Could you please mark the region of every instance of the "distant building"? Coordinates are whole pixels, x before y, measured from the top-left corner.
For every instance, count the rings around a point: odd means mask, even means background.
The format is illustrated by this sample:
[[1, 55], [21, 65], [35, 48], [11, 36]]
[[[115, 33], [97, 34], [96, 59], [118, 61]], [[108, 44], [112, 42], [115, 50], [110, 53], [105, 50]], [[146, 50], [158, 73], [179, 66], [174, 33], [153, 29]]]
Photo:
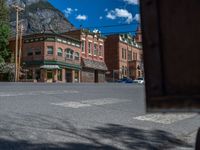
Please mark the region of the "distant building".
[[65, 33], [67, 35], [77, 39], [81, 41], [81, 63], [82, 67], [81, 76], [81, 82], [105, 82], [105, 74], [107, 70], [107, 67], [105, 63], [104, 56], [104, 46], [105, 36], [104, 38], [101, 34], [92, 32], [88, 30], [82, 30], [84, 29], [80, 30], [76, 30]]
[[142, 48], [141, 31], [139, 34], [139, 31], [137, 35], [136, 33], [136, 37], [134, 37], [129, 34], [121, 34], [109, 35], [106, 40], [105, 43], [105, 61], [108, 68], [109, 74], [107, 75], [107, 79], [108, 81], [117, 80], [124, 77], [129, 77], [133, 79], [140, 77], [143, 77], [143, 55]]
[[[23, 78], [28, 79], [35, 79], [42, 82], [80, 82], [81, 59], [81, 42], [78, 40], [65, 35], [59, 35], [47, 33], [42, 33], [40, 34], [34, 34], [28, 35], [23, 37], [22, 58], [22, 67], [26, 70], [25, 74]], [[14, 52], [14, 47], [15, 42], [11, 41], [10, 46]]]

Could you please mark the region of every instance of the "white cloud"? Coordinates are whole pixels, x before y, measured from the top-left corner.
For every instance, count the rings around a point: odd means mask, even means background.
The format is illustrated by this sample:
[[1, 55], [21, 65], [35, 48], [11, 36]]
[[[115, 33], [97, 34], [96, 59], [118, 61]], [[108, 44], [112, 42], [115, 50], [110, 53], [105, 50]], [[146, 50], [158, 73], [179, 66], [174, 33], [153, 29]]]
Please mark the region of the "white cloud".
[[125, 0], [123, 1], [129, 3], [127, 4], [138, 5], [139, 4], [139, 0]]
[[113, 20], [117, 18], [121, 18], [126, 19], [127, 24], [128, 23], [131, 23], [133, 21], [133, 17], [131, 13], [129, 12], [127, 11], [129, 10], [123, 9], [115, 8], [115, 10], [112, 10], [107, 13], [106, 17]]
[[78, 11], [77, 7], [76, 9], [75, 7], [74, 11]]
[[87, 16], [85, 15], [80, 15], [80, 14], [75, 18], [78, 20], [86, 20], [87, 18]]
[[97, 29], [95, 29], [94, 28], [93, 33], [101, 33], [101, 31]]
[[138, 22], [140, 22], [141, 18], [140, 20], [140, 14], [135, 14], [134, 18], [133, 19]]
[[116, 16], [114, 11], [112, 9], [111, 11], [107, 13], [106, 17], [113, 20], [116, 19]]
[[108, 10], [108, 8], [104, 8], [106, 9], [103, 11], [107, 12]]
[[73, 11], [72, 8], [66, 8], [68, 9], [64, 10], [64, 13], [67, 18]]
[[100, 16], [99, 19], [102, 20], [103, 18], [104, 17]]

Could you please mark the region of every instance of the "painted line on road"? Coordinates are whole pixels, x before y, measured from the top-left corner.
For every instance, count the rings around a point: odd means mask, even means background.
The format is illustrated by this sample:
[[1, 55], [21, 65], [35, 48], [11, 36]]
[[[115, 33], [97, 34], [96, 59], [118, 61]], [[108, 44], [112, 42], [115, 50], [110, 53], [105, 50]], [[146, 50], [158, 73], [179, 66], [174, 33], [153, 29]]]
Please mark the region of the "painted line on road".
[[148, 121], [157, 123], [166, 124], [171, 124], [176, 122], [179, 121], [191, 118], [197, 115], [196, 113], [180, 113], [176, 114], [149, 114], [141, 116], [134, 117], [133, 119], [139, 120], [142, 121]]
[[66, 90], [62, 91], [58, 90], [60, 91], [39, 91], [25, 92], [16, 92], [18, 93], [14, 92], [0, 92], [0, 97], [7, 97], [22, 96], [27, 96], [36, 95], [40, 95], [44, 94], [47, 95], [62, 94], [67, 94], [65, 93], [72, 94], [76, 94], [80, 92], [72, 90]]
[[53, 105], [61, 106], [63, 107], [74, 108], [89, 107], [94, 106], [98, 106], [110, 104], [112, 104], [121, 103], [126, 102], [131, 100], [124, 100], [112, 98], [105, 98], [101, 99], [98, 99], [86, 100], [78, 102], [68, 101], [69, 102], [55, 103], [50, 103]]
[[63, 103], [52, 103], [50, 104], [60, 106], [73, 108], [88, 107], [92, 105], [87, 104], [85, 104], [78, 102], [65, 102]]

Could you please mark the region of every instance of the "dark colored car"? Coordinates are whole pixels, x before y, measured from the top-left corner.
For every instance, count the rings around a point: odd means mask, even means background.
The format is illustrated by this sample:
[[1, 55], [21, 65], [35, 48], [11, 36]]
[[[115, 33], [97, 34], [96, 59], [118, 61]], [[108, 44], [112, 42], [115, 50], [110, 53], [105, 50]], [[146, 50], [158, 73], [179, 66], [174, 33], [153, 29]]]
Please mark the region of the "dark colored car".
[[133, 80], [127, 77], [124, 77], [118, 80], [116, 81], [119, 83], [133, 83]]

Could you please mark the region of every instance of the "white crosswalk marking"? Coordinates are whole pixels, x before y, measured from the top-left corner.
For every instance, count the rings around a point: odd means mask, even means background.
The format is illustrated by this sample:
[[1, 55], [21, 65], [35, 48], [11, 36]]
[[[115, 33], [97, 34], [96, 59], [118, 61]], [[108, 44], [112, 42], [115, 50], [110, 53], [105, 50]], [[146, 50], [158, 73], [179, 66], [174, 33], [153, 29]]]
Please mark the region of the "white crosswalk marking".
[[88, 104], [84, 104], [79, 102], [65, 102], [63, 103], [53, 103], [51, 104], [65, 107], [77, 108], [84, 107], [92, 106]]
[[171, 124], [175, 122], [190, 118], [191, 118], [197, 115], [196, 113], [180, 113], [176, 114], [172, 113], [174, 114], [149, 114], [141, 116], [135, 117], [133, 119], [144, 121], [149, 121], [157, 123], [166, 124]]
[[79, 102], [71, 102], [73, 101], [58, 103], [51, 103], [52, 105], [56, 105], [65, 107], [74, 108], [86, 107], [95, 106], [95, 105], [98, 106], [102, 105], [111, 104], [120, 103], [130, 101], [128, 100], [123, 100], [111, 98], [105, 98], [103, 99], [98, 99], [86, 100]]

